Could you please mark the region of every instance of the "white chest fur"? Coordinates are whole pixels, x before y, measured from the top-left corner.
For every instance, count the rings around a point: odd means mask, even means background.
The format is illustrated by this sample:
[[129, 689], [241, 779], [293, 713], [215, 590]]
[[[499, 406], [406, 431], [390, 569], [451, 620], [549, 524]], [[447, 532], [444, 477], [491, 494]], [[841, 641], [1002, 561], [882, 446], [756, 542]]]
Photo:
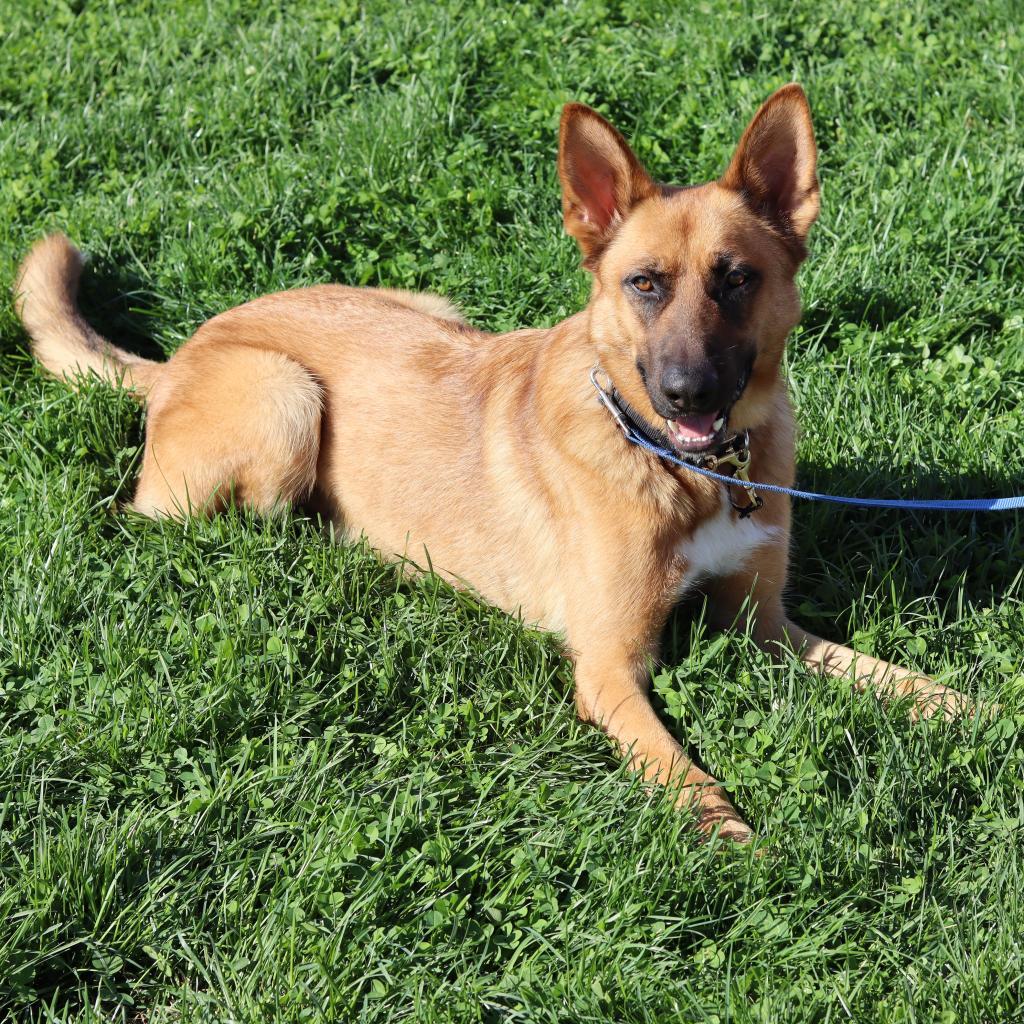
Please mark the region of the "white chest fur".
[[754, 551], [778, 538], [782, 532], [779, 527], [759, 524], [754, 516], [741, 520], [734, 512], [723, 492], [722, 506], [717, 514], [701, 523], [692, 536], [680, 544], [678, 554], [686, 567], [677, 593], [681, 598], [690, 588], [705, 579], [729, 575], [744, 568]]

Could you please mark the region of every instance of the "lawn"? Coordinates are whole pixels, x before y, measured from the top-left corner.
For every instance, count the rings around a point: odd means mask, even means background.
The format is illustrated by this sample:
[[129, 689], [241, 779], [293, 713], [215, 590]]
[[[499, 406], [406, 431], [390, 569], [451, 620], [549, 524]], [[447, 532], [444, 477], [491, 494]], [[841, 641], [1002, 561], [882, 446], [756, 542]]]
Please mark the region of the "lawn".
[[[904, 713], [758, 653], [744, 637], [711, 635], [697, 606], [673, 617], [655, 684], [661, 710], [758, 830], [766, 855], [702, 845], [681, 816], [628, 775], [601, 734], [575, 721], [569, 667], [552, 639], [428, 577], [409, 583], [362, 546], [336, 544], [308, 517], [153, 523], [120, 511], [139, 463], [143, 416], [127, 396], [94, 383], [75, 394], [34, 367], [7, 298], [0, 321], [0, 1012], [31, 1021], [415, 1021], [1004, 1022], [1019, 1019], [1024, 959], [1024, 532], [1019, 514], [905, 514], [796, 507], [790, 605], [804, 626], [927, 671], [1000, 708], [990, 720], [911, 724]], [[555, 158], [558, 111], [569, 98], [593, 103], [628, 135], [656, 178], [687, 183], [718, 175], [757, 103], [790, 78], [806, 85], [820, 144], [823, 210], [801, 278], [806, 310], [787, 359], [800, 423], [800, 482], [809, 488], [881, 496], [968, 497], [1024, 492], [1024, 43], [1019, 2], [636, 3], [150, 2], [6, 0], [0, 7], [0, 286], [6, 294], [19, 258], [41, 232], [61, 227], [92, 254], [82, 301], [95, 325], [130, 349], [170, 353], [209, 315], [270, 290], [328, 281], [431, 288], [453, 297], [476, 324], [495, 330], [553, 323], [583, 306], [589, 285], [572, 242], [561, 233]]]

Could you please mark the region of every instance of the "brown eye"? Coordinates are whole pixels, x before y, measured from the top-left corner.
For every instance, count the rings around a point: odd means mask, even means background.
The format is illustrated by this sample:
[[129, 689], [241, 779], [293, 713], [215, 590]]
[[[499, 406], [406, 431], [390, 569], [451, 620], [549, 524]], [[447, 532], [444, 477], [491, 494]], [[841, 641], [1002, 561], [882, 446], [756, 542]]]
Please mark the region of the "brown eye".
[[730, 288], [737, 288], [746, 283], [749, 276], [742, 271], [733, 269], [727, 274], [725, 280], [726, 285]]
[[653, 283], [648, 277], [641, 275], [636, 275], [630, 282], [634, 289], [642, 293], [650, 293], [654, 291], [654, 287]]

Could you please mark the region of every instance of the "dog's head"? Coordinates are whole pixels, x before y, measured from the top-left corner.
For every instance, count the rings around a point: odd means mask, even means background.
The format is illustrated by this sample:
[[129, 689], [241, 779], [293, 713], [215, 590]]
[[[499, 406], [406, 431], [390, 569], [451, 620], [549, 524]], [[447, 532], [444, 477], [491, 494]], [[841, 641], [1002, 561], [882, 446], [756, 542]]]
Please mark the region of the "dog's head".
[[559, 161], [565, 227], [577, 240], [595, 283], [589, 308], [591, 331], [602, 363], [617, 387], [636, 408], [665, 419], [672, 442], [679, 450], [698, 453], [719, 441], [729, 421], [735, 428], [756, 427], [772, 415], [785, 339], [801, 315], [794, 275], [806, 254], [805, 239], [820, 207], [815, 145], [808, 104], [802, 89], [793, 83], [772, 94], [750, 122], [724, 175], [718, 181], [691, 187], [661, 186], [652, 180], [620, 134], [596, 112], [580, 104], [568, 104], [562, 114]]

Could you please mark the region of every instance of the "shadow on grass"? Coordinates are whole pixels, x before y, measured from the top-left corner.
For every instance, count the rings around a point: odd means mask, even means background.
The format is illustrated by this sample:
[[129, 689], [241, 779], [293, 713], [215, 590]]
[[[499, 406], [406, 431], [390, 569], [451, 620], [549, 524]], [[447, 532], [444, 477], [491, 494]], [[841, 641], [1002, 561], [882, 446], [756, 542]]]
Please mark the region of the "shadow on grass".
[[[915, 304], [876, 288], [854, 287], [836, 296], [826, 303], [807, 307], [804, 311], [800, 323], [801, 333], [814, 334], [844, 324], [852, 324], [881, 329], [915, 311]], [[830, 338], [823, 342], [828, 347], [836, 342], [836, 338]]]
[[[918, 304], [881, 289], [854, 286], [821, 303], [806, 307], [801, 318], [796, 344], [800, 345], [800, 338], [820, 336], [819, 342], [826, 351], [834, 351], [841, 342], [840, 328], [847, 325], [859, 328], [881, 331], [911, 315], [919, 312]], [[991, 308], [980, 307], [972, 311], [957, 311], [957, 323], [969, 322], [987, 333], [996, 334], [1003, 329], [1005, 317]], [[907, 353], [916, 352], [916, 348], [907, 337]]]
[[152, 321], [161, 306], [159, 298], [149, 289], [146, 280], [131, 272], [112, 264], [90, 262], [83, 276], [78, 299], [81, 311], [87, 322], [99, 333], [121, 348], [145, 358], [163, 361], [168, 356], [155, 341]]
[[[948, 597], [969, 602], [989, 602], [1000, 599], [1014, 583], [1024, 559], [1024, 519], [1019, 511], [960, 512], [863, 509], [794, 498], [789, 590], [792, 605], [799, 594], [815, 599], [810, 579], [844, 575], [858, 595], [865, 586], [885, 580], [891, 593], [908, 602], [923, 597]], [[1024, 493], [1024, 481], [997, 471], [958, 473], [918, 466], [904, 474], [890, 467], [827, 466], [805, 462], [798, 467], [798, 483], [801, 488], [827, 494], [876, 498], [937, 500], [1008, 497]], [[827, 588], [833, 596], [844, 589]]]

